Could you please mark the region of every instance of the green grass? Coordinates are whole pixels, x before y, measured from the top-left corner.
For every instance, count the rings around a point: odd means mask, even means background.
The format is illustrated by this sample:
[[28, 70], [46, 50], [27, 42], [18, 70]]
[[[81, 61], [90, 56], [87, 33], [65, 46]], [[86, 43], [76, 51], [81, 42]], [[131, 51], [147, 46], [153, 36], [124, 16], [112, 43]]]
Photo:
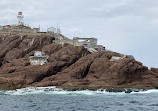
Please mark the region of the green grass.
[[10, 34], [11, 33], [16, 34], [29, 35], [44, 35], [44, 33], [24, 33], [12, 32], [3, 32], [5, 31], [2, 32], [1, 30], [0, 34]]

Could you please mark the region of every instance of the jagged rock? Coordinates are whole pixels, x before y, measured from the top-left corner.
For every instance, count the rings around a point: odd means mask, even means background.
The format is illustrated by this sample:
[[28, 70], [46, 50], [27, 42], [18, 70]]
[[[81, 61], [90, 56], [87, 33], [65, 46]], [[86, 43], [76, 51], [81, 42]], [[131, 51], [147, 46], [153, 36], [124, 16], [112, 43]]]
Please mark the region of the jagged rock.
[[62, 48], [63, 47], [59, 44], [57, 44], [53, 43], [55, 44], [50, 44], [43, 47], [42, 50], [44, 52], [48, 55], [52, 54], [56, 52]]
[[[110, 61], [110, 58], [112, 53], [105, 52], [101, 52], [103, 53], [96, 53], [85, 56], [80, 59], [72, 65], [64, 70], [58, 73], [57, 74], [44, 79], [40, 82], [35, 84], [35, 86], [45, 86], [51, 85], [49, 86], [55, 85], [61, 87], [109, 87], [122, 85], [136, 81], [140, 79], [142, 74], [148, 71], [148, 68], [144, 66], [140, 65], [142, 64], [130, 58], [125, 58], [114, 62]], [[116, 53], [114, 53], [112, 54], [116, 55]]]
[[[109, 51], [100, 52], [92, 53], [88, 52], [84, 47], [70, 45], [68, 44], [63, 44], [63, 45], [52, 43], [52, 39], [46, 35], [28, 35], [20, 36], [16, 35], [12, 37], [4, 37], [6, 38], [0, 36], [0, 89], [13, 89], [26, 87], [31, 86], [56, 86], [66, 88], [96, 88], [119, 87], [149, 87], [153, 88], [158, 87], [158, 69], [154, 68], [150, 70], [141, 63], [135, 60], [118, 53]], [[32, 66], [29, 62], [29, 57], [33, 55], [35, 51], [43, 51], [48, 57], [48, 63], [41, 66], [39, 65]], [[115, 56], [116, 57], [122, 58], [116, 61], [111, 61], [111, 58]]]
[[9, 62], [13, 59], [17, 59], [24, 56], [24, 51], [22, 49], [14, 48], [12, 50], [8, 51], [4, 59], [5, 61]]
[[151, 71], [155, 73], [158, 73], [158, 68], [151, 68]]
[[19, 37], [20, 36], [16, 36], [12, 38], [9, 38], [5, 39], [3, 43], [1, 44], [0, 45], [0, 58], [4, 57], [8, 51], [13, 50], [11, 49], [15, 48], [20, 44], [21, 40]]

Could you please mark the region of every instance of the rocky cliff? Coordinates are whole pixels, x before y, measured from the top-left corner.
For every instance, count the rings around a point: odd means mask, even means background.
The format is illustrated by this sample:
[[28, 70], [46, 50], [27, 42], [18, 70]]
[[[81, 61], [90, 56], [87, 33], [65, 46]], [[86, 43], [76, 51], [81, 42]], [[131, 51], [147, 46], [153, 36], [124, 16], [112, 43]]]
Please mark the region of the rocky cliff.
[[[13, 89], [26, 87], [33, 86], [55, 86], [65, 88], [98, 88], [121, 87], [131, 87], [140, 88], [144, 87], [153, 88], [158, 88], [158, 69], [153, 68], [150, 70], [139, 62], [133, 59], [127, 57], [116, 61], [110, 61], [111, 57], [114, 56], [122, 57], [123, 55], [119, 53], [107, 51], [102, 52], [92, 53], [88, 52], [84, 47], [74, 46], [67, 44], [62, 45], [53, 43], [51, 38], [45, 35], [41, 36], [34, 36], [36, 35], [28, 36], [29, 35], [21, 36], [16, 36], [0, 37], [0, 89]], [[30, 65], [29, 61], [29, 57], [33, 55], [35, 51], [41, 51], [45, 52], [47, 56], [49, 56], [48, 60], [49, 62], [41, 66], [39, 65]]]

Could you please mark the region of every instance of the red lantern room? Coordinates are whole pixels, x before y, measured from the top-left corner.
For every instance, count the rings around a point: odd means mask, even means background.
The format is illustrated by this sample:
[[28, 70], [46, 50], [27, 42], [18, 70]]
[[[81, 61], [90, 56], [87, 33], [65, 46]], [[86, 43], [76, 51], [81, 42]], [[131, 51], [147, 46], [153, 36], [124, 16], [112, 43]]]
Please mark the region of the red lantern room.
[[18, 15], [22, 15], [22, 14], [21, 10], [18, 14]]

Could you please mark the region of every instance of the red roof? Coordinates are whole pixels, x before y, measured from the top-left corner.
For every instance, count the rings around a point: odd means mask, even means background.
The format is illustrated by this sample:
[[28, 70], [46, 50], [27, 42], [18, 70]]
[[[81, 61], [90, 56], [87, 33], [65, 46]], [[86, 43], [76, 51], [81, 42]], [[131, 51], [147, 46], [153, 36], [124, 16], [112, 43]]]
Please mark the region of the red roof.
[[22, 14], [21, 10], [18, 14], [18, 15], [22, 15]]
[[11, 25], [4, 25], [6, 26], [2, 26], [5, 27], [11, 27]]

